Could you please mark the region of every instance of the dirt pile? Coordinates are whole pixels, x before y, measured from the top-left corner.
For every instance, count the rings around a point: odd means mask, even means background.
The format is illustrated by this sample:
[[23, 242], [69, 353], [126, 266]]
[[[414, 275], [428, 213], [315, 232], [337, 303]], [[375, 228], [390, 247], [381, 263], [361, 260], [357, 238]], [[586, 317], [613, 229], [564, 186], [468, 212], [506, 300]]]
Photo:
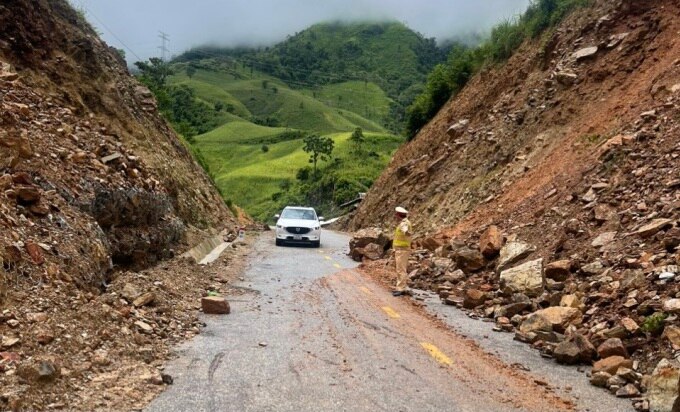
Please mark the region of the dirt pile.
[[[541, 44], [528, 44], [504, 66], [483, 72], [428, 125], [415, 140], [398, 152], [390, 167], [368, 195], [352, 223], [356, 228], [385, 220], [391, 207], [401, 204], [413, 211], [411, 218], [421, 235], [411, 268], [412, 286], [437, 291], [445, 303], [468, 309], [474, 316], [494, 318], [498, 331], [507, 331], [562, 363], [596, 363], [590, 381], [621, 397], [633, 397], [638, 409], [669, 410], [677, 396], [679, 366], [671, 361], [680, 347], [677, 335], [680, 269], [680, 43], [678, 39], [680, 6], [674, 1], [650, 2], [602, 2], [574, 15]], [[385, 269], [385, 261], [367, 264], [379, 273]], [[668, 376], [676, 376], [675, 383], [668, 384]]]
[[[139, 368], [132, 360], [142, 357], [156, 370], [157, 360], [167, 355], [167, 341], [177, 340], [196, 327], [195, 311], [186, 311], [186, 299], [196, 299], [209, 285], [211, 277], [176, 260], [166, 268], [137, 273], [163, 259], [171, 258], [207, 231], [212, 233], [225, 227], [233, 233], [238, 225], [205, 174], [175, 134], [159, 116], [151, 94], [131, 77], [118, 53], [104, 44], [65, 0], [38, 1], [18, 0], [0, 5], [0, 228], [0, 409], [77, 408], [90, 409], [108, 404], [83, 404], [94, 385], [109, 385], [119, 367]], [[139, 295], [123, 288], [138, 283]], [[148, 395], [138, 388], [139, 398]]]

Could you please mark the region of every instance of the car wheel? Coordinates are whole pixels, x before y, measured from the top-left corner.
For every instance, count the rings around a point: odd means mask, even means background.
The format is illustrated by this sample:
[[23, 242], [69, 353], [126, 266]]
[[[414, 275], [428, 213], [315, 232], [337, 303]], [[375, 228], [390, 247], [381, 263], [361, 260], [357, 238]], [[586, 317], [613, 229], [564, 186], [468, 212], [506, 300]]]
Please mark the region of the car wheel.
[[283, 241], [279, 239], [276, 239], [276, 246], [283, 246]]

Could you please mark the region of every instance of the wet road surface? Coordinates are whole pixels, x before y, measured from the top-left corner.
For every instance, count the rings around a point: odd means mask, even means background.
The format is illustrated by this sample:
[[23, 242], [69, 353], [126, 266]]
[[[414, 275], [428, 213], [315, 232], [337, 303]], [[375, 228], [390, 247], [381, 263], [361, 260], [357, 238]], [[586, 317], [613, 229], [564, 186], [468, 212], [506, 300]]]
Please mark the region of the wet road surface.
[[273, 234], [264, 234], [258, 240], [241, 287], [249, 292], [231, 300], [232, 314], [224, 317], [203, 316], [207, 326], [203, 333], [178, 349], [178, 358], [167, 365], [166, 372], [174, 377], [174, 383], [148, 407], [148, 411], [524, 411], [552, 411], [571, 410], [574, 403], [568, 396], [561, 397], [548, 390], [530, 374], [511, 366], [484, 351], [473, 341], [451, 331], [416, 307], [407, 298], [395, 298], [384, 288], [352, 269], [357, 265], [346, 256], [348, 237], [325, 230], [321, 249], [274, 246]]

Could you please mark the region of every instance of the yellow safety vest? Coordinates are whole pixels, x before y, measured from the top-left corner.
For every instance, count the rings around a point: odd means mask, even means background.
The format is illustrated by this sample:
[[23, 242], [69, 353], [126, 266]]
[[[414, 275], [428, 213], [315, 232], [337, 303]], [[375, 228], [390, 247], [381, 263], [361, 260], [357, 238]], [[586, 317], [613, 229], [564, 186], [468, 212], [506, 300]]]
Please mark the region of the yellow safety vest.
[[[411, 224], [409, 220], [405, 218], [397, 226], [394, 233], [393, 246], [394, 248], [407, 249], [411, 247], [412, 237], [411, 239], [412, 228]], [[408, 228], [407, 233], [402, 232], [401, 227], [402, 223], [406, 223]]]

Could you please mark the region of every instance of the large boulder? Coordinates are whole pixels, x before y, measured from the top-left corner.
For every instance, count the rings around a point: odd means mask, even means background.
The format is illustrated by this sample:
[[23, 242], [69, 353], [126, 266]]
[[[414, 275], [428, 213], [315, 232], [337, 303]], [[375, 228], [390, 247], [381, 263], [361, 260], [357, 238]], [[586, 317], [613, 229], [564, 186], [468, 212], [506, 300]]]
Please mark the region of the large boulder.
[[675, 411], [674, 405], [678, 399], [678, 388], [680, 380], [680, 363], [675, 360], [662, 359], [657, 365], [652, 374], [647, 387], [647, 395], [649, 402], [650, 412], [668, 412]]
[[503, 245], [503, 237], [502, 233], [498, 227], [492, 225], [484, 232], [480, 238], [479, 245], [479, 250], [486, 258], [490, 259], [498, 255]]
[[425, 249], [430, 250], [428, 251], [434, 252], [443, 245], [442, 244], [439, 240], [438, 240], [432, 237], [428, 237], [420, 241], [420, 245]]
[[475, 272], [481, 269], [485, 266], [485, 260], [483, 256], [479, 251], [471, 249], [467, 247], [463, 247], [455, 251], [453, 255], [459, 269], [460, 269], [465, 273], [470, 273]]
[[384, 255], [385, 251], [383, 247], [375, 243], [371, 243], [366, 246], [367, 247], [355, 249], [355, 250], [360, 251], [362, 256], [370, 260], [377, 260], [381, 259]]
[[538, 259], [501, 272], [500, 277], [500, 281], [503, 292], [507, 294], [516, 293], [523, 293], [529, 296], [539, 296], [543, 290], [542, 259]]
[[558, 344], [554, 351], [554, 356], [558, 363], [567, 364], [589, 363], [596, 357], [596, 351], [594, 347], [588, 339], [582, 335], [578, 334], [574, 334], [566, 340]]
[[545, 318], [552, 325], [552, 329], [557, 332], [562, 333], [571, 325], [580, 325], [582, 322], [582, 312], [578, 309], [567, 307], [551, 307], [535, 312], [530, 316], [540, 316]]
[[536, 312], [527, 317], [520, 326], [520, 332], [524, 334], [534, 333], [541, 332], [552, 332], [553, 326], [549, 319], [541, 314]]
[[509, 242], [501, 248], [497, 269], [497, 270], [501, 271], [509, 267], [513, 264], [528, 256], [535, 251], [535, 247], [526, 243], [517, 241]]
[[378, 228], [366, 228], [360, 230], [355, 233], [350, 241], [349, 245], [351, 250], [358, 248], [364, 248], [370, 244], [374, 243], [386, 248], [391, 241], [391, 237], [387, 235], [384, 231]]

